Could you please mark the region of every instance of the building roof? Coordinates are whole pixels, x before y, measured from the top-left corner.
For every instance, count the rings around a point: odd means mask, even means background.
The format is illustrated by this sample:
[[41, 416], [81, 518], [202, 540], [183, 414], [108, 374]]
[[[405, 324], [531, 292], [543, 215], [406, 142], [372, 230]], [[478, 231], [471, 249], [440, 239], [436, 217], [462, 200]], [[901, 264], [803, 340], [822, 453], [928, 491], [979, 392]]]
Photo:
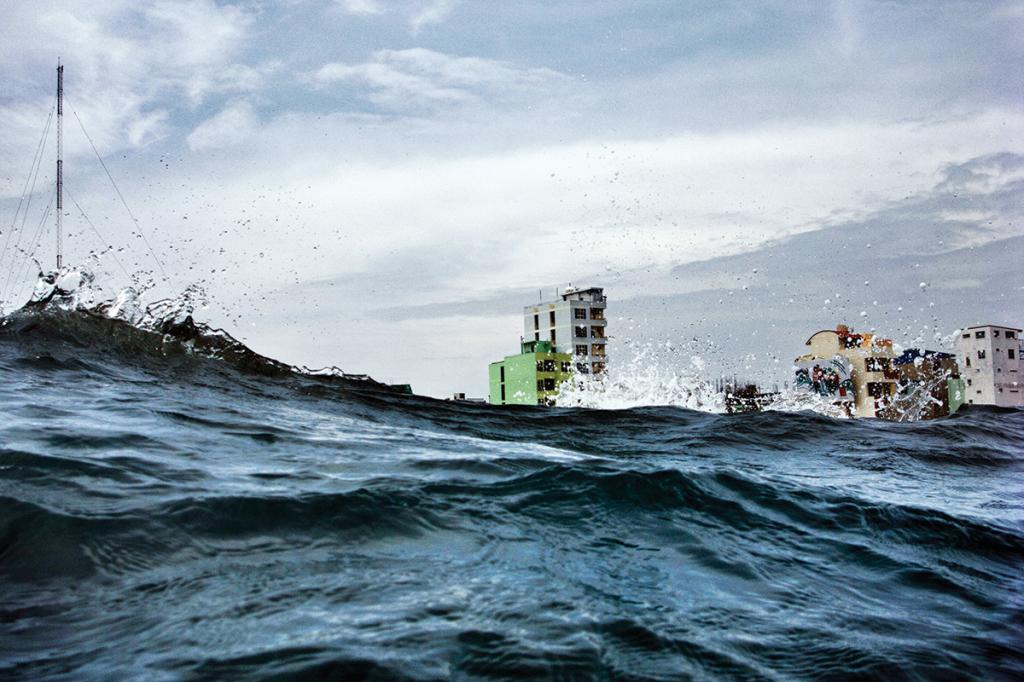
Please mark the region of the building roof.
[[956, 360], [956, 355], [946, 352], [930, 350], [925, 350], [914, 348], [904, 350], [902, 354], [896, 357], [893, 362], [897, 365], [900, 365], [913, 363], [916, 358], [946, 360]]
[[814, 333], [809, 337], [805, 343], [805, 345], [811, 345], [811, 341], [814, 337], [822, 333], [829, 332], [838, 335], [838, 331], [833, 329], [823, 329], [825, 330], [820, 330]]
[[965, 330], [974, 329], [991, 328], [1006, 329], [1014, 331], [1024, 331], [1023, 329], [1004, 325], [997, 325], [988, 324], [984, 325], [977, 325], [966, 327]]
[[560, 296], [563, 301], [574, 300], [572, 297], [589, 294], [593, 297], [592, 300], [602, 302], [605, 298], [602, 287], [595, 287], [581, 288], [569, 287]]

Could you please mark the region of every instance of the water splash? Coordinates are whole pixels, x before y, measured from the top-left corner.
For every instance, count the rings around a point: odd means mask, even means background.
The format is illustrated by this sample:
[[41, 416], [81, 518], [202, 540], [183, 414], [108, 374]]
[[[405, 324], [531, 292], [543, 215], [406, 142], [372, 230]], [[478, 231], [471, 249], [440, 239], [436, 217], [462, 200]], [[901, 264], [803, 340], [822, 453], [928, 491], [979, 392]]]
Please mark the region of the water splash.
[[623, 409], [652, 406], [670, 406], [715, 413], [725, 412], [724, 395], [715, 391], [713, 384], [701, 375], [705, 367], [702, 358], [695, 355], [690, 358], [689, 366], [684, 370], [670, 369], [658, 354], [659, 349], [649, 344], [642, 346], [634, 346], [633, 356], [624, 362], [610, 363], [603, 374], [576, 375], [560, 386], [555, 400], [559, 406], [598, 409]]
[[40, 273], [30, 299], [21, 310], [50, 311], [54, 310], [83, 312], [125, 322], [137, 328], [150, 331], [160, 331], [170, 324], [182, 324], [198, 310], [205, 309], [210, 302], [205, 289], [198, 285], [190, 285], [174, 297], [147, 302], [146, 297], [156, 286], [155, 280], [146, 273], [139, 273], [133, 277], [130, 285], [118, 291], [112, 298], [108, 298], [89, 268], [81, 266], [66, 266], [58, 271]]
[[134, 277], [131, 285], [119, 291], [112, 297], [106, 297], [90, 269], [82, 266], [68, 266], [58, 271], [40, 274], [30, 300], [21, 308], [0, 318], [0, 329], [14, 335], [38, 331], [41, 325], [57, 336], [83, 340], [101, 341], [110, 349], [124, 348], [133, 353], [143, 352], [164, 357], [187, 355], [222, 360], [241, 370], [267, 376], [301, 375], [327, 381], [358, 381], [383, 386], [364, 374], [349, 374], [336, 367], [314, 370], [287, 364], [257, 353], [227, 332], [196, 321], [193, 316], [210, 305], [205, 288], [192, 284], [175, 296], [147, 302], [146, 297], [155, 287], [155, 279], [144, 273]]
[[[556, 398], [557, 406], [612, 410], [642, 407], [670, 406], [711, 413], [723, 413], [727, 412], [726, 395], [706, 373], [706, 363], [700, 355], [692, 355], [682, 370], [663, 356], [662, 348], [651, 344], [640, 345], [632, 344], [634, 355], [624, 362], [609, 363], [606, 373], [599, 375], [577, 375], [560, 386]], [[835, 418], [845, 418], [849, 416], [843, 408], [820, 396], [796, 387], [788, 387], [772, 395], [765, 410], [777, 412], [812, 412]]]

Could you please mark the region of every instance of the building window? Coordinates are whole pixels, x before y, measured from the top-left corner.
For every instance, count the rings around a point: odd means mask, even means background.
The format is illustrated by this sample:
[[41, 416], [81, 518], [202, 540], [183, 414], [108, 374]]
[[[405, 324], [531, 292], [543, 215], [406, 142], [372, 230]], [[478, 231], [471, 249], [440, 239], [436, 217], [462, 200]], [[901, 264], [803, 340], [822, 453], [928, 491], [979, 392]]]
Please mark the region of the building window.
[[1013, 349], [1007, 349], [1007, 354], [1009, 359], [1015, 359], [1015, 350]]
[[505, 369], [504, 365], [500, 365], [500, 382], [503, 383], [505, 382]]
[[575, 354], [578, 356], [588, 356], [588, 345], [575, 345]]
[[994, 338], [998, 338], [1000, 335], [1000, 334], [999, 330], [993, 330], [993, 336]]
[[580, 338], [588, 338], [587, 327], [585, 326], [576, 326], [574, 330], [575, 337]]
[[554, 372], [556, 367], [555, 360], [549, 359], [543, 361], [543, 371], [548, 372]]
[[962, 336], [962, 338], [966, 339], [970, 338], [970, 334], [968, 333], [964, 333]]
[[891, 363], [889, 358], [869, 357], [866, 360], [866, 371], [873, 372], [883, 372], [889, 370], [891, 367]]
[[966, 357], [965, 360], [967, 369], [971, 367], [971, 361], [970, 357]]
[[547, 378], [543, 380], [544, 390], [547, 391], [553, 391], [556, 387], [556, 383], [554, 378]]
[[980, 339], [986, 338], [985, 337], [985, 332], [983, 331], [979, 331], [975, 333], [975, 338]]
[[598, 338], [602, 339], [605, 337], [604, 332], [604, 327], [591, 327], [591, 334], [592, 338]]
[[556, 314], [553, 310], [549, 312], [549, 321], [551, 327], [555, 326], [556, 322]]
[[502, 403], [504, 403], [506, 399], [506, 395], [505, 386], [503, 383], [500, 387], [500, 399]]
[[867, 385], [867, 391], [869, 396], [876, 399], [890, 396], [890, 388], [891, 384], [884, 382], [869, 382]]
[[587, 310], [584, 308], [574, 308], [574, 318], [580, 320], [587, 320]]
[[550, 339], [553, 345], [556, 343], [556, 330], [551, 328], [550, 333]]
[[534, 328], [535, 330], [539, 329], [539, 314], [534, 314], [533, 318], [534, 324]]
[[590, 313], [591, 319], [596, 320], [603, 320], [605, 319], [603, 310], [599, 308], [595, 309], [591, 309]]
[[981, 350], [977, 351], [978, 355], [978, 359], [985, 359], [986, 357], [986, 351], [984, 350]]
[[537, 391], [541, 393], [544, 389], [544, 380], [538, 378], [537, 383]]
[[539, 341], [540, 339], [540, 333], [539, 331], [535, 331], [535, 341]]
[[593, 347], [593, 355], [598, 356], [605, 356], [605, 348], [603, 345], [599, 345], [595, 344]]
[[564, 362], [561, 362], [561, 372], [564, 373], [569, 373], [571, 370], [571, 362], [566, 361], [562, 361]]
[[1016, 336], [1015, 331], [1006, 331], [1005, 334], [1005, 338], [1009, 339], [1013, 339], [1017, 337]]
[[581, 374], [589, 374], [590, 370], [589, 366], [585, 363], [577, 363], [576, 367], [577, 371]]
[[971, 379], [967, 379], [967, 385], [970, 386], [972, 385], [972, 381]]

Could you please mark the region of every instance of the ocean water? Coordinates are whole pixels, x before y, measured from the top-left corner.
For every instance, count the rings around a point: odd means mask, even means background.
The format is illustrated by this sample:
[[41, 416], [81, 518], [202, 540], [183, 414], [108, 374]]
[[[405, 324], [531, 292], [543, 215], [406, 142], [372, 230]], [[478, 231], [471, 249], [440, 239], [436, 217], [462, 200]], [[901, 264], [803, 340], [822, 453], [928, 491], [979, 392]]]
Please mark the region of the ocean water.
[[674, 407], [607, 410], [488, 407], [399, 395], [373, 382], [300, 374], [174, 315], [144, 324], [48, 305], [15, 313], [0, 324], [0, 677], [27, 679], [816, 679], [1022, 679], [1024, 673], [1024, 411], [971, 409], [947, 420], [904, 424], [845, 420], [799, 411], [728, 416]]

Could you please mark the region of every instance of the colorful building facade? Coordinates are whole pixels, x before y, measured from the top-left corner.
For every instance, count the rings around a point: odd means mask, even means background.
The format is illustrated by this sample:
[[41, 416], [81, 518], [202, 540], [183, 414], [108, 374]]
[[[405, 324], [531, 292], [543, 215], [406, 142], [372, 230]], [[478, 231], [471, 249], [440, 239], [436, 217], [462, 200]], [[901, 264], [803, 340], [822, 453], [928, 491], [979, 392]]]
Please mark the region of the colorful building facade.
[[860, 417], [884, 417], [896, 394], [899, 375], [894, 365], [895, 358], [891, 340], [881, 338], [869, 333], [856, 333], [845, 325], [838, 325], [835, 330], [823, 330], [815, 333], [805, 343], [811, 351], [795, 359], [797, 386], [810, 385], [811, 389], [826, 396], [834, 396], [833, 401], [851, 414]]
[[897, 394], [892, 406], [890, 418], [902, 421], [912, 421], [939, 418], [956, 412], [964, 400], [964, 386], [955, 355], [937, 351], [909, 349], [893, 360], [899, 376]]
[[489, 403], [497, 405], [553, 405], [561, 384], [573, 375], [573, 359], [570, 354], [557, 352], [550, 341], [542, 340], [521, 342], [521, 352], [489, 365]]

